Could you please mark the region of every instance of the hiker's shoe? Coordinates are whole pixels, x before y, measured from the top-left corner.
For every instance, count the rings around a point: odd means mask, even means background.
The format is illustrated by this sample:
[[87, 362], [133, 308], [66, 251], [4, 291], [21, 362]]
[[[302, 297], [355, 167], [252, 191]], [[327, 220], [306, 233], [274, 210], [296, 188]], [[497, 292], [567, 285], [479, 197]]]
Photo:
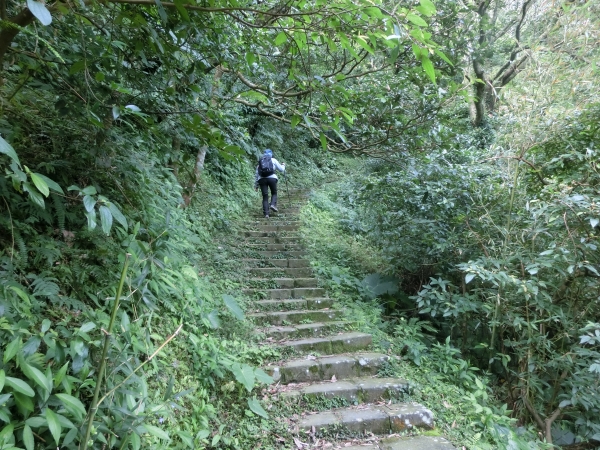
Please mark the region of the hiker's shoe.
[[267, 219], [269, 218], [269, 215], [267, 214], [263, 217]]
[[276, 212], [278, 212], [278, 210], [276, 206], [270, 205], [270, 209], [271, 209]]

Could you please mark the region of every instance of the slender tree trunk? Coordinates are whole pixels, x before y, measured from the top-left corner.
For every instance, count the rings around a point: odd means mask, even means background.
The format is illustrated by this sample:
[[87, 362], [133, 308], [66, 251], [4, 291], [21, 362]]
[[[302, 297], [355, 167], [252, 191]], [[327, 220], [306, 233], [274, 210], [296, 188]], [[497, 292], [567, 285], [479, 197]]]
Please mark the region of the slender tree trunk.
[[[197, 185], [200, 181], [204, 166], [205, 159], [208, 148], [208, 145], [204, 145], [198, 149], [192, 179], [183, 195], [184, 201], [184, 207], [189, 206]], [[224, 70], [222, 66], [218, 65], [215, 70], [211, 92], [211, 100], [210, 102], [211, 108], [217, 107], [218, 105], [216, 94], [220, 80], [224, 74]], [[208, 121], [209, 125], [210, 121]]]

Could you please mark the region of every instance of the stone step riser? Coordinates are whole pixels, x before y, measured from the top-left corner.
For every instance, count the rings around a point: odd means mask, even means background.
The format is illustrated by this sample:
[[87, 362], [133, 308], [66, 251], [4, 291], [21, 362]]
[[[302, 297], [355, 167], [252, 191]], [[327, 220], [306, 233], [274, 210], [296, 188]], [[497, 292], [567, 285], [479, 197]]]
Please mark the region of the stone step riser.
[[333, 299], [325, 298], [316, 298], [312, 299], [265, 300], [252, 302], [252, 308], [261, 312], [269, 312], [303, 310], [318, 310], [326, 308], [331, 308], [334, 302]]
[[294, 288], [292, 289], [242, 289], [243, 294], [249, 297], [254, 298], [258, 297], [264, 299], [290, 299], [324, 297], [326, 291], [322, 288]]
[[262, 267], [271, 268], [275, 267], [278, 268], [309, 268], [310, 264], [309, 260], [305, 259], [263, 259], [243, 258], [238, 261], [245, 263], [248, 268]]
[[250, 314], [247, 316], [251, 318], [258, 324], [263, 326], [268, 325], [283, 325], [284, 322], [292, 324], [298, 324], [304, 321], [317, 322], [321, 322], [334, 321], [339, 319], [343, 316], [343, 312], [338, 310], [329, 310], [325, 311], [315, 310], [305, 310], [303, 311], [284, 311]]
[[276, 239], [287, 238], [291, 238], [300, 239], [300, 238], [297, 232], [287, 232], [284, 234], [279, 234], [279, 236], [276, 232], [262, 231], [241, 231], [241, 235], [245, 237], [258, 238], [258, 237], [263, 238], [272, 238]]
[[282, 345], [303, 353], [312, 353], [317, 352], [321, 354], [338, 354], [350, 352], [363, 351], [367, 349], [372, 343], [372, 336], [364, 333], [355, 332], [353, 333], [345, 333], [337, 336], [308, 339], [291, 341]]
[[260, 244], [262, 243], [254, 244], [249, 244], [247, 243], [242, 246], [245, 248], [258, 251], [273, 251], [280, 252], [301, 251], [303, 246], [295, 243], [275, 244], [277, 243], [268, 243]]
[[402, 433], [415, 427], [429, 429], [433, 428], [433, 415], [431, 411], [421, 405], [411, 404], [393, 404], [384, 406], [371, 407], [362, 409], [346, 408], [332, 412], [328, 411], [307, 416], [299, 423], [299, 428], [304, 431], [318, 431], [329, 428], [343, 426], [351, 432], [358, 433], [370, 432], [376, 434]]
[[360, 353], [353, 355], [341, 355], [291, 361], [280, 367], [276, 366], [271, 366], [264, 368], [268, 373], [283, 384], [309, 382], [331, 380], [334, 375], [338, 381], [353, 378], [373, 376], [377, 374], [382, 366], [389, 360], [389, 356], [378, 353]]
[[288, 277], [296, 278], [300, 278], [309, 277], [312, 275], [312, 269], [308, 268], [298, 268], [294, 269], [286, 268], [252, 268], [248, 271], [253, 275], [261, 277], [268, 277], [283, 274]]
[[267, 286], [272, 283], [277, 285], [278, 288], [282, 289], [305, 288], [317, 288], [318, 280], [315, 278], [283, 278], [278, 277], [269, 279], [259, 278], [251, 278], [252, 286], [256, 289], [261, 289], [260, 285]]
[[244, 243], [257, 245], [260, 244], [266, 245], [267, 244], [281, 244], [294, 245], [298, 245], [301, 239], [298, 237], [249, 237], [244, 240]]
[[277, 341], [289, 339], [295, 339], [316, 338], [331, 335], [340, 332], [347, 331], [354, 324], [350, 322], [336, 321], [335, 322], [331, 322], [307, 324], [302, 324], [294, 326], [278, 326], [266, 328], [261, 332]]
[[348, 401], [352, 404], [363, 403], [371, 403], [383, 400], [396, 400], [409, 393], [409, 386], [406, 381], [397, 379], [367, 378], [363, 379], [352, 379], [345, 381], [340, 381], [314, 384], [300, 389], [284, 392], [281, 398], [293, 400], [301, 396], [312, 398], [342, 398]]
[[262, 223], [251, 227], [253, 229], [248, 231], [253, 231], [266, 233], [267, 232], [279, 232], [284, 231], [293, 232], [298, 231], [300, 225], [271, 225], [267, 223]]

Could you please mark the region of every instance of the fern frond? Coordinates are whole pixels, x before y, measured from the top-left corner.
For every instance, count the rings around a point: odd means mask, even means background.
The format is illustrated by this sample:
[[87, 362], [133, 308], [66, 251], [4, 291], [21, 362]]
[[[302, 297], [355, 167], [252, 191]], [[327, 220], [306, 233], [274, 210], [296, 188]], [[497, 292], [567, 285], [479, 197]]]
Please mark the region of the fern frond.
[[51, 194], [51, 198], [59, 229], [61, 232], [65, 232], [66, 210], [63, 200], [55, 194]]
[[23, 265], [27, 263], [28, 259], [28, 252], [27, 247], [24, 240], [19, 232], [20, 231], [15, 230], [14, 235], [15, 244], [16, 244], [19, 250], [19, 255], [21, 262]]

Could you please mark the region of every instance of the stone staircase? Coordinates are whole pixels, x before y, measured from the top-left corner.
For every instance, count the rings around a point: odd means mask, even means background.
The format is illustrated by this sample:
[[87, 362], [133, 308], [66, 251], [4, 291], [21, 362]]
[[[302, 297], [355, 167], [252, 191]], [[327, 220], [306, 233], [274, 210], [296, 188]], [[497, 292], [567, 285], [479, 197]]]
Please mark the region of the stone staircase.
[[248, 314], [268, 342], [282, 347], [296, 357], [266, 368], [282, 388], [277, 395], [282, 401], [297, 402], [301, 399], [337, 399], [350, 406], [323, 411], [307, 411], [291, 424], [292, 430], [300, 442], [313, 441], [304, 448], [320, 448], [315, 436], [333, 430], [344, 430], [355, 438], [352, 444], [346, 443], [342, 448], [353, 450], [419, 450], [423, 449], [440, 450], [455, 449], [442, 437], [426, 436], [403, 437], [397, 435], [414, 428], [433, 429], [434, 419], [431, 411], [419, 404], [396, 402], [408, 391], [408, 382], [398, 379], [376, 377], [382, 366], [388, 359], [387, 355], [371, 351], [372, 341], [371, 335], [353, 330], [353, 324], [318, 285], [318, 281], [313, 275], [300, 243], [299, 228], [299, 209], [307, 197], [307, 192], [296, 190], [280, 199], [279, 212], [266, 219], [257, 213], [248, 223], [242, 244], [247, 256], [242, 259], [249, 275], [244, 295], [252, 300], [253, 310]]

